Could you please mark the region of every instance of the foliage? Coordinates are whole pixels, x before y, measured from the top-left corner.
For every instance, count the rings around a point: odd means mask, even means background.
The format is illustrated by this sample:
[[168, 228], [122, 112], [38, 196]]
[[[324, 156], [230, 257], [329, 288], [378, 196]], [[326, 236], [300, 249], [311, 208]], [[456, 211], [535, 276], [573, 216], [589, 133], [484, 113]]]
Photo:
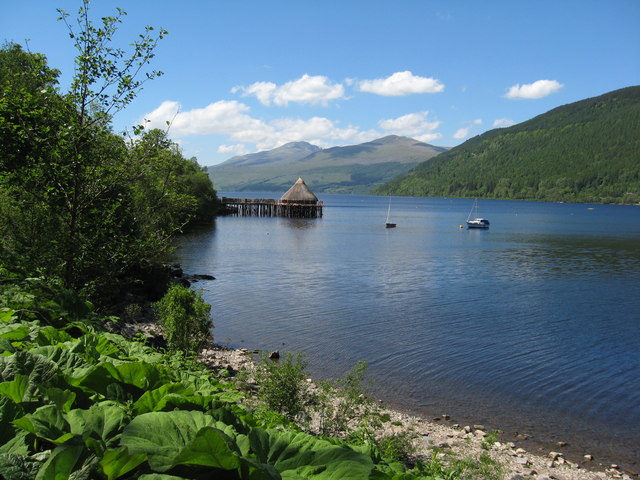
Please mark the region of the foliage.
[[416, 448], [414, 443], [416, 435], [409, 432], [400, 432], [397, 433], [386, 435], [378, 440], [378, 447], [382, 455], [385, 457], [400, 461], [407, 461], [416, 453]]
[[[20, 317], [18, 310], [22, 305], [16, 295], [4, 295], [25, 279], [2, 269], [0, 321], [0, 475], [7, 480], [28, 478], [175, 479], [222, 478], [251, 479], [396, 479], [429, 478], [428, 469], [409, 470], [401, 464], [371, 455], [368, 450], [335, 439], [315, 437], [283, 423], [267, 425], [242, 404], [242, 396], [234, 387], [213, 377], [210, 371], [182, 356], [165, 356], [139, 343], [129, 341], [118, 335], [97, 330], [80, 319], [71, 326], [56, 328], [29, 317]], [[293, 356], [284, 362], [297, 372], [302, 371], [304, 362]], [[43, 311], [37, 317], [52, 318], [55, 313]]]
[[69, 92], [61, 93], [58, 86], [58, 71], [49, 67], [43, 55], [24, 51], [19, 45], [6, 44], [0, 50], [0, 259], [25, 268], [33, 275], [60, 278], [65, 288], [84, 291], [103, 306], [111, 302], [146, 268], [164, 259], [171, 250], [171, 238], [191, 222], [210, 220], [215, 212], [217, 198], [207, 174], [192, 160], [185, 159], [175, 145], [161, 132], [148, 132], [138, 141], [127, 141], [110, 130], [112, 116], [130, 103], [145, 83], [162, 73], [147, 69], [158, 43], [167, 32], [149, 27], [125, 50], [113, 46], [115, 35], [125, 13], [119, 9], [116, 17], [103, 17], [97, 27], [89, 18], [89, 1], [84, 0], [75, 24], [65, 11], [61, 15], [78, 50], [75, 74]]
[[264, 356], [256, 371], [256, 379], [259, 386], [259, 394], [260, 398], [268, 408], [282, 414], [291, 421], [298, 419], [306, 413], [314, 402], [314, 396], [309, 387], [306, 371], [307, 362], [303, 360], [302, 355], [288, 352], [284, 357], [276, 361]]
[[367, 363], [361, 360], [343, 378], [325, 381], [322, 385], [322, 400], [319, 404], [321, 411], [322, 423], [320, 429], [323, 434], [328, 435], [351, 434], [352, 438], [357, 437], [362, 441], [373, 441], [372, 430], [380, 424], [380, 418], [375, 403], [369, 399], [369, 392], [370, 382], [365, 382]]
[[560, 107], [513, 127], [492, 130], [467, 141], [463, 144], [422, 163], [412, 171], [375, 190], [379, 194], [452, 197], [478, 197], [504, 199], [605, 203], [640, 203], [640, 164], [637, 153], [640, 149], [640, 135], [636, 126], [640, 123], [640, 87], [635, 86]]
[[493, 430], [486, 435], [483, 440], [481, 446], [483, 449], [488, 450], [498, 441], [500, 433], [501, 432], [497, 430]]
[[203, 299], [199, 293], [179, 285], [172, 285], [162, 299], [154, 304], [155, 313], [159, 324], [163, 326], [168, 345], [170, 348], [187, 352], [197, 352], [212, 339], [211, 333], [212, 323], [209, 315], [210, 307]]

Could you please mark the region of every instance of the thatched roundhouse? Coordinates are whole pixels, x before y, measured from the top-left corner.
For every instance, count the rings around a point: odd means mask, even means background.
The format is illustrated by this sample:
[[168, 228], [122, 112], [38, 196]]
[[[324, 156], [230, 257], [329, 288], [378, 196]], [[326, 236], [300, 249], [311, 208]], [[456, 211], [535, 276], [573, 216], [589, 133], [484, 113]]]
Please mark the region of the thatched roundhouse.
[[273, 199], [239, 198], [222, 197], [221, 202], [227, 212], [232, 215], [245, 216], [261, 216], [278, 217], [301, 218], [322, 218], [323, 202], [318, 199], [304, 182], [301, 177], [294, 184], [279, 200]]
[[304, 182], [302, 178], [298, 178], [294, 185], [281, 197], [280, 202], [284, 204], [312, 205], [316, 205], [318, 203], [318, 199]]

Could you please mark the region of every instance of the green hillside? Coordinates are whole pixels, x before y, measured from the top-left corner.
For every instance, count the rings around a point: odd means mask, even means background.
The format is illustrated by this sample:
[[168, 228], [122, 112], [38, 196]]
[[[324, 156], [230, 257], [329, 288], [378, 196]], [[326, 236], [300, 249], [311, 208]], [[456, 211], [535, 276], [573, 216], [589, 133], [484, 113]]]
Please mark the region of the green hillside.
[[378, 194], [445, 197], [474, 197], [550, 201], [609, 203], [640, 203], [640, 87], [634, 86], [559, 107], [523, 123], [507, 128], [495, 129], [473, 138], [427, 162], [422, 163], [410, 172], [373, 191]]
[[314, 192], [349, 193], [363, 193], [409, 171], [423, 161], [447, 150], [443, 147], [436, 147], [410, 138], [391, 135], [383, 138], [357, 145], [321, 149], [305, 142], [290, 143], [273, 150], [232, 158], [217, 166], [208, 167], [209, 174], [216, 188], [221, 191], [260, 191], [285, 192], [298, 177], [302, 177]]

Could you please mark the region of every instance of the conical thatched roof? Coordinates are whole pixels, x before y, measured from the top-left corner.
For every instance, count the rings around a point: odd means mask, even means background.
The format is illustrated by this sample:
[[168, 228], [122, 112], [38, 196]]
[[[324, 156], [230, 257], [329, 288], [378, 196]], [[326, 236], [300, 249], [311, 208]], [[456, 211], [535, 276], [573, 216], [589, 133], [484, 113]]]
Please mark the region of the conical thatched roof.
[[304, 182], [301, 177], [294, 184], [281, 198], [281, 202], [284, 203], [307, 204], [317, 204], [318, 199]]

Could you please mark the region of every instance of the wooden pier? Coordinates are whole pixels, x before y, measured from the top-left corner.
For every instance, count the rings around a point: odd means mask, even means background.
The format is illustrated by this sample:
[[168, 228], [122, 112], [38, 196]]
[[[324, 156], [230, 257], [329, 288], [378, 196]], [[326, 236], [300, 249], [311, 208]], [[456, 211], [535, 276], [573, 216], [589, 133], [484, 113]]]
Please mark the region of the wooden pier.
[[301, 218], [322, 218], [323, 202], [318, 199], [304, 182], [301, 177], [294, 184], [279, 200], [273, 199], [234, 198], [222, 197], [221, 202], [227, 214], [241, 216], [278, 217]]
[[296, 203], [284, 202], [272, 199], [234, 198], [226, 197], [222, 197], [221, 201], [224, 208], [230, 215], [241, 216], [276, 217], [303, 218], [322, 218], [323, 202], [319, 201], [313, 204]]

